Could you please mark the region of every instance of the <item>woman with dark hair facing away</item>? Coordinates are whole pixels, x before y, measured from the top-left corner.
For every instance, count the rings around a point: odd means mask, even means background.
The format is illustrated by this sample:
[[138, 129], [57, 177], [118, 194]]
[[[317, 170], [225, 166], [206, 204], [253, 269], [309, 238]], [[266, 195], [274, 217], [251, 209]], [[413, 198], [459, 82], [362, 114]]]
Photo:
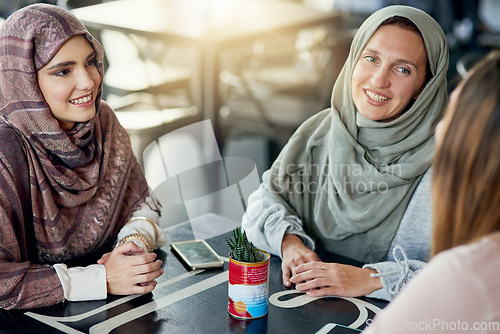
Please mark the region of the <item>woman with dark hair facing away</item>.
[[[256, 246], [282, 257], [283, 284], [288, 287], [295, 283], [295, 288], [312, 296], [336, 295], [345, 296], [369, 296], [389, 300], [427, 262], [430, 252], [431, 202], [430, 168], [434, 153], [434, 130], [444, 111], [447, 100], [447, 84], [448, 50], [444, 34], [435, 20], [419, 9], [403, 6], [390, 6], [377, 11], [365, 20], [354, 37], [349, 55], [333, 88], [330, 108], [320, 112], [302, 124], [291, 138], [269, 170], [264, 173], [261, 187], [251, 195], [242, 226]], [[325, 258], [330, 252], [353, 259], [365, 264], [363, 268], [329, 262]]]
[[368, 327], [367, 333], [500, 333], [500, 224], [500, 51], [488, 55], [470, 71], [468, 77], [463, 80], [452, 93], [447, 111], [436, 131], [437, 152], [433, 169], [433, 235], [432, 249], [433, 257], [428, 264], [375, 319], [374, 323]]
[[165, 233], [159, 226], [160, 204], [151, 197], [143, 172], [132, 152], [128, 134], [118, 121], [113, 111], [102, 99], [103, 49], [70, 11], [52, 5], [36, 4], [18, 10], [7, 19], [0, 31], [0, 234], [0, 309], [43, 307], [65, 301], [105, 299], [108, 293], [120, 295], [151, 292], [156, 286], [155, 279], [162, 275], [161, 262], [152, 251], [165, 243]]

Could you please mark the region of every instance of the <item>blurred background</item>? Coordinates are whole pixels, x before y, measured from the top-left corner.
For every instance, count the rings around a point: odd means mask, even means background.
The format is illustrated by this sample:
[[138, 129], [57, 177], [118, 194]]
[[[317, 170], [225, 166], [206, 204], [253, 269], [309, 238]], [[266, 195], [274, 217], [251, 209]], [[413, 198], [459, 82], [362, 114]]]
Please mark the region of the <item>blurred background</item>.
[[[394, 4], [403, 4], [423, 9], [437, 20], [446, 34], [450, 48], [449, 87], [450, 91], [472, 65], [491, 49], [500, 48], [500, 0], [287, 0], [200, 0], [0, 0], [0, 16], [2, 21], [17, 9], [38, 2], [54, 4], [73, 11], [104, 46], [106, 57], [104, 87], [104, 97], [116, 111], [121, 122], [131, 135], [134, 152], [142, 164], [146, 163], [145, 148], [163, 135], [187, 125], [206, 119], [212, 120], [219, 149], [223, 156], [245, 156], [256, 162], [259, 175], [268, 168], [297, 126], [315, 113], [329, 106], [332, 87], [347, 55], [352, 37], [365, 18], [379, 8]], [[172, 30], [169, 34], [162, 35], [154, 30]], [[275, 3], [288, 3], [298, 7], [285, 7]], [[125, 4], [135, 2], [133, 9], [126, 9]], [[303, 24], [307, 20], [316, 20], [314, 24]]]

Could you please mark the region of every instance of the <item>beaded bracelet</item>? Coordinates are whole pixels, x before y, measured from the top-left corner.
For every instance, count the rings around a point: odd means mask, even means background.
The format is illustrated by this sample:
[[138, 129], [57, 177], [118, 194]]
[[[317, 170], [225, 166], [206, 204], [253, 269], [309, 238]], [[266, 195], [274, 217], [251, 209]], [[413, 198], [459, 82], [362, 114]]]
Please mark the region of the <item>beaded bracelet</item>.
[[125, 236], [127, 237], [122, 238], [118, 244], [118, 246], [120, 246], [126, 242], [132, 239], [136, 239], [142, 241], [145, 245], [147, 249], [147, 252], [150, 253], [152, 252], [152, 248], [151, 244], [147, 238], [142, 234], [138, 233], [132, 233], [132, 234]]

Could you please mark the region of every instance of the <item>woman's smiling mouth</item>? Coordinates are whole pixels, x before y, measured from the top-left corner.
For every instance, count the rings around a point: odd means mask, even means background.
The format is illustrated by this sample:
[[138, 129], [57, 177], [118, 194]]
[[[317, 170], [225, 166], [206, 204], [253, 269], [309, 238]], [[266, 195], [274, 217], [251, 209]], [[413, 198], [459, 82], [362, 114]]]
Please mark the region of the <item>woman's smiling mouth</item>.
[[92, 100], [92, 92], [91, 94], [81, 97], [71, 100], [69, 102], [74, 105], [79, 105], [84, 104]]
[[379, 95], [367, 90], [365, 90], [367, 96], [371, 99], [378, 102], [382, 102], [385, 101], [390, 100], [390, 98], [380, 95]]

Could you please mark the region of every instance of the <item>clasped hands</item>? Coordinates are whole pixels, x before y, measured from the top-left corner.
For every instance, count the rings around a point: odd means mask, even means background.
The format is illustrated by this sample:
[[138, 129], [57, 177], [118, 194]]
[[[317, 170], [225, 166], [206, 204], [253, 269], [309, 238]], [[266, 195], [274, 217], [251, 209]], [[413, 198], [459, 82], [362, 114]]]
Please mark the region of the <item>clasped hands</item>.
[[285, 234], [282, 245], [282, 262], [283, 282], [286, 287], [290, 287], [295, 283], [295, 289], [299, 291], [304, 291], [311, 297], [330, 296], [355, 297], [363, 296], [383, 287], [380, 278], [370, 276], [376, 270], [360, 268], [353, 266], [335, 263], [326, 263], [322, 262], [316, 253], [306, 247], [298, 236], [291, 234]]
[[156, 254], [146, 252], [132, 241], [129, 241], [115, 248], [112, 252], [104, 254], [96, 263], [104, 265], [106, 270], [107, 289], [108, 293], [119, 295], [139, 294], [151, 292], [158, 283], [154, 280], [163, 274], [163, 270], [161, 266], [163, 262], [160, 260], [156, 260]]

